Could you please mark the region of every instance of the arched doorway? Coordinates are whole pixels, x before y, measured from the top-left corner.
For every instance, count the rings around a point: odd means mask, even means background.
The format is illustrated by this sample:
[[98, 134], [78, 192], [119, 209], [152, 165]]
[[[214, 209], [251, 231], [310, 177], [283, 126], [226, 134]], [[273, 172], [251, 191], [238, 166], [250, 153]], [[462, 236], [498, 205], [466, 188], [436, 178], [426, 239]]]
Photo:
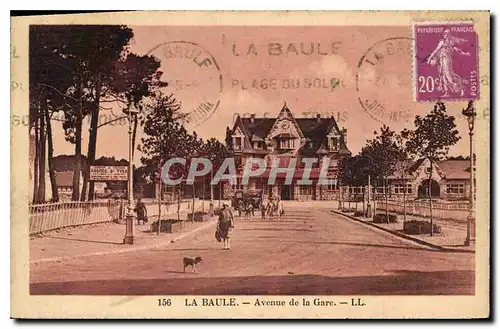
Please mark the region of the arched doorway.
[[[428, 179], [424, 180], [423, 180], [418, 188], [418, 198], [428, 198], [428, 192], [429, 180]], [[440, 196], [440, 187], [438, 183], [434, 180], [431, 180], [431, 194], [432, 198], [439, 198]]]

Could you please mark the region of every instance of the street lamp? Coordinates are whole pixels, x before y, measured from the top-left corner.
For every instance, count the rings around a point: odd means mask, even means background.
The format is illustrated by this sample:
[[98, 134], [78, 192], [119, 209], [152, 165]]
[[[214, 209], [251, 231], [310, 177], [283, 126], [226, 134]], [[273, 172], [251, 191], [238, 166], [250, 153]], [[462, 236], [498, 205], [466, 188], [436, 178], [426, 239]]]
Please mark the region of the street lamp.
[[467, 108], [462, 110], [462, 114], [466, 117], [468, 124], [470, 141], [470, 181], [469, 204], [469, 213], [467, 219], [467, 234], [465, 242], [465, 246], [469, 246], [473, 242], [475, 241], [475, 227], [474, 204], [474, 169], [473, 136], [474, 122], [476, 114], [474, 106], [472, 99], [468, 104]]
[[[371, 200], [371, 176], [369, 173], [368, 178], [368, 195], [367, 210], [366, 217], [374, 218], [373, 217], [372, 207]], [[370, 160], [370, 170], [372, 169], [374, 160], [373, 160], [372, 156], [368, 155], [365, 155], [366, 158]], [[376, 211], [376, 210], [377, 209], [373, 210]]]
[[129, 145], [128, 170], [128, 204], [126, 218], [126, 229], [125, 236], [123, 240], [123, 244], [133, 244], [135, 235], [134, 220], [135, 218], [134, 211], [133, 184], [133, 151], [132, 128], [132, 115], [136, 115], [139, 111], [129, 105], [130, 106], [122, 111], [128, 116], [128, 121], [129, 125], [128, 130], [129, 137], [128, 141]]

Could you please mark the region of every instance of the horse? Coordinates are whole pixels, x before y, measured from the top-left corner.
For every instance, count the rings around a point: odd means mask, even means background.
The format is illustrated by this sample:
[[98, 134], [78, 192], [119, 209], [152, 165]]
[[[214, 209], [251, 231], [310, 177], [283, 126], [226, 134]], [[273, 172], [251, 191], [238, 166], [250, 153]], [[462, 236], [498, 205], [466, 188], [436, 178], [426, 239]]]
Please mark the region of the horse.
[[269, 201], [266, 207], [266, 213], [269, 218], [273, 218], [275, 214], [276, 208], [274, 201]]
[[253, 205], [249, 202], [244, 205], [244, 211], [245, 219], [249, 220], [252, 215], [253, 217]]

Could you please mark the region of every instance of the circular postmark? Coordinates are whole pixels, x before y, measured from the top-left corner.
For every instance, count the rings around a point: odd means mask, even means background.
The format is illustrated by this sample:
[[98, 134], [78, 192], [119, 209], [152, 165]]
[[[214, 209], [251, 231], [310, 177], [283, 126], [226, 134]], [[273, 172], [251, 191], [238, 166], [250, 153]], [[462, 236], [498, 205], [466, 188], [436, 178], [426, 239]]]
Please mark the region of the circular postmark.
[[152, 48], [147, 55], [152, 55], [161, 60], [161, 66], [160, 70], [164, 72], [164, 77], [169, 84], [165, 89], [168, 93], [172, 93], [177, 100], [181, 103], [181, 110], [187, 115], [184, 119], [184, 123], [194, 128], [200, 125], [206, 121], [214, 114], [218, 107], [220, 102], [220, 97], [223, 90], [223, 80], [219, 65], [215, 58], [210, 52], [200, 45], [196, 43], [188, 41], [169, 41], [160, 44]]
[[395, 37], [379, 41], [371, 46], [362, 56], [359, 61], [357, 66], [358, 70], [356, 76], [356, 89], [358, 101], [360, 105], [367, 113], [370, 117], [379, 122], [385, 124], [407, 121], [412, 118], [413, 106], [414, 108], [412, 93], [412, 39], [407, 37]]

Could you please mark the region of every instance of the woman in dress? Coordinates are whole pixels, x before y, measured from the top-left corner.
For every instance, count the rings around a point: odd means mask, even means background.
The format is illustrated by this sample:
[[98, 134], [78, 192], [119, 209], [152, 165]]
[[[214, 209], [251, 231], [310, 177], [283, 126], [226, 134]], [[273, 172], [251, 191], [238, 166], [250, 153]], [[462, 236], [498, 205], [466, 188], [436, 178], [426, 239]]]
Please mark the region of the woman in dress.
[[220, 213], [217, 225], [218, 235], [223, 239], [224, 243], [224, 248], [222, 249], [229, 250], [230, 248], [230, 240], [234, 226], [234, 220], [233, 215], [227, 204], [224, 204]]
[[439, 80], [437, 90], [443, 92], [443, 96], [448, 96], [448, 92], [456, 93], [460, 93], [460, 96], [463, 96], [465, 87], [467, 80], [458, 75], [453, 69], [453, 51], [465, 56], [470, 56], [470, 53], [462, 51], [461, 49], [456, 46], [467, 41], [467, 40], [449, 35], [451, 34], [449, 29], [445, 29], [443, 33], [443, 37], [439, 42], [437, 46], [427, 59], [427, 63], [433, 66], [437, 65]]

